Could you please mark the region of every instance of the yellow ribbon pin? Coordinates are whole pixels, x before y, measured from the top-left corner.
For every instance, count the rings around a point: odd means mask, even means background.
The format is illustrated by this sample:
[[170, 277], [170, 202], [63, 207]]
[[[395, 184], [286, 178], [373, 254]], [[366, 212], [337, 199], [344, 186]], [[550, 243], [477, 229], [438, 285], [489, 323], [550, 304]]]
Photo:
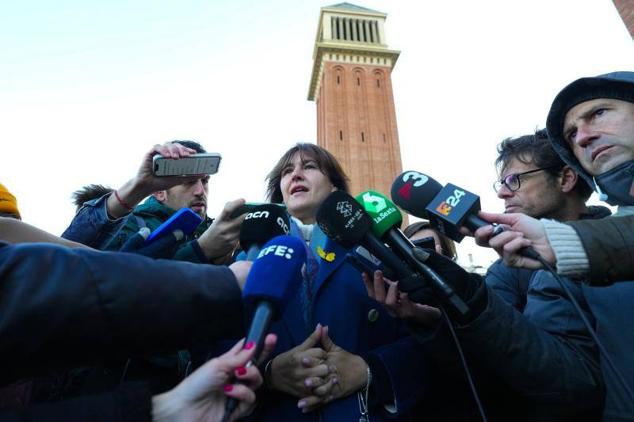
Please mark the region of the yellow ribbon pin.
[[325, 252], [319, 245], [317, 248], [318, 255], [323, 259], [328, 262], [332, 262], [334, 261], [336, 256], [334, 252]]

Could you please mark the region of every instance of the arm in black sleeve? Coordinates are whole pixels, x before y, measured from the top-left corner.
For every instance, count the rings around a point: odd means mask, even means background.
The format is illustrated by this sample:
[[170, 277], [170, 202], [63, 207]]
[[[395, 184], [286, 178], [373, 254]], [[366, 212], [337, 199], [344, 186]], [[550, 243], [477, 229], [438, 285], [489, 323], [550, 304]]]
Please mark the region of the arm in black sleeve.
[[97, 394], [87, 395], [72, 399], [46, 403], [32, 404], [25, 407], [13, 409], [7, 409], [0, 411], [0, 422], [61, 421], [71, 422], [96, 421], [119, 421], [124, 422], [131, 421], [151, 421], [151, 398], [150, 391], [144, 383], [128, 383], [123, 384], [113, 391]]
[[592, 285], [606, 285], [616, 281], [634, 280], [634, 216], [623, 216], [621, 217], [612, 217], [596, 220], [581, 220], [568, 222], [574, 229], [580, 238], [589, 261], [589, 272], [588, 282]]
[[[548, 279], [545, 286], [537, 292], [530, 291], [524, 315], [519, 313], [489, 290], [487, 307], [475, 320], [464, 326], [457, 328], [457, 333], [466, 351], [482, 365], [492, 371], [523, 396], [536, 402], [561, 408], [574, 405], [577, 409], [594, 408], [602, 404], [604, 390], [597, 348], [572, 308], [569, 301], [561, 296], [553, 280]], [[580, 302], [588, 317], [592, 318], [583, 301]]]
[[231, 330], [234, 323], [239, 327], [242, 315], [241, 292], [233, 274], [228, 268], [171, 261], [155, 260], [131, 254], [72, 249], [46, 244], [0, 245], [0, 361], [11, 362], [1, 373], [0, 382], [6, 382], [41, 370], [94, 362], [105, 356], [128, 356], [135, 353], [171, 351], [186, 347], [193, 337], [201, 334], [220, 335], [220, 330]]

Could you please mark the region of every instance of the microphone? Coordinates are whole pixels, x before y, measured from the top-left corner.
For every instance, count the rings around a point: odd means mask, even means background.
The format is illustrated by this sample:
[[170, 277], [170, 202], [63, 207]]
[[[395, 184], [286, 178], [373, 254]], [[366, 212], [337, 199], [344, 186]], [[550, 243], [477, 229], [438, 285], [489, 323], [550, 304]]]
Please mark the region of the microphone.
[[276, 236], [289, 234], [290, 230], [290, 224], [288, 215], [283, 208], [275, 204], [261, 204], [256, 207], [246, 214], [245, 219], [241, 225], [239, 237], [240, 246], [247, 254], [246, 260], [253, 261], [258, 255], [263, 244]]
[[[391, 190], [391, 197], [397, 205], [414, 216], [427, 219], [441, 232], [459, 243], [464, 237], [459, 231], [459, 226], [464, 226], [473, 231], [489, 224], [476, 215], [480, 208], [480, 197], [453, 184], [448, 184], [444, 187], [438, 182], [429, 176], [415, 171], [407, 171], [398, 176], [393, 183]], [[502, 231], [501, 229], [493, 234], [495, 235]]]
[[[252, 362], [256, 362], [261, 352], [264, 340], [272, 322], [280, 318], [283, 313], [288, 302], [302, 282], [301, 270], [306, 258], [306, 251], [302, 240], [292, 236], [283, 235], [275, 237], [262, 247], [247, 277], [243, 293], [243, 299], [248, 314], [253, 313], [250, 326], [245, 341], [245, 345], [251, 341], [255, 343], [255, 354]], [[226, 420], [239, 404], [236, 399], [230, 398], [227, 402], [225, 408], [225, 414]]]
[[431, 283], [434, 288], [461, 314], [465, 314], [470, 310], [466, 304], [441, 277], [421, 260], [421, 256], [425, 256], [425, 252], [421, 249], [416, 247], [403, 233], [400, 229], [402, 218], [400, 211], [386, 196], [376, 191], [368, 190], [358, 195], [356, 199], [363, 207], [373, 221], [372, 230], [373, 234], [386, 242], [395, 253], [417, 272], [424, 275]]
[[[399, 289], [410, 294], [411, 300], [416, 300], [418, 292], [425, 288], [426, 284], [418, 273], [414, 271], [406, 264], [373, 233], [373, 226], [372, 219], [353, 197], [342, 191], [334, 191], [323, 201], [316, 214], [316, 220], [319, 226], [327, 236], [349, 249], [357, 245], [361, 245], [377, 258], [382, 261], [385, 266], [392, 269], [399, 280]], [[438, 275], [434, 283], [438, 282]], [[450, 290], [449, 286], [444, 285]]]
[[[407, 171], [398, 176], [393, 183], [391, 190], [391, 197], [397, 205], [414, 216], [428, 219], [433, 226], [446, 236], [458, 242], [462, 241], [464, 235], [460, 233], [459, 228], [463, 225], [473, 232], [479, 228], [489, 225], [494, 227], [491, 238], [504, 231], [502, 226], [486, 222], [476, 215], [481, 208], [479, 196], [452, 184], [448, 184], [444, 187], [430, 176], [414, 171]], [[530, 246], [519, 251], [523, 255], [535, 259], [539, 256]]]

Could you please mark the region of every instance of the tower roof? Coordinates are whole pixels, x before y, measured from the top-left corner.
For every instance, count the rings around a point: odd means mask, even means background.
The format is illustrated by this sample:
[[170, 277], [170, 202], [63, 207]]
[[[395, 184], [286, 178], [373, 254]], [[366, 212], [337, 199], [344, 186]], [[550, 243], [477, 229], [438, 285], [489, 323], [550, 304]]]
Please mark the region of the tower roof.
[[340, 3], [333, 5], [324, 7], [324, 9], [333, 9], [349, 11], [357, 12], [374, 13], [383, 13], [378, 11], [363, 7], [352, 4], [351, 3], [343, 2], [344, 3]]

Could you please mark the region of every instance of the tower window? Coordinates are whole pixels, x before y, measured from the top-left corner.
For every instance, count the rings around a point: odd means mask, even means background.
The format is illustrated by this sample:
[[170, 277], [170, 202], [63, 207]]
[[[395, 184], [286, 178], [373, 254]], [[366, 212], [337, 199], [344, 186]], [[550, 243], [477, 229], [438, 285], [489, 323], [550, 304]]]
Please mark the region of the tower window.
[[360, 78], [357, 78], [357, 85], [360, 86]]
[[385, 144], [386, 142], [386, 136], [384, 132], [383, 134], [383, 140]]
[[380, 43], [380, 38], [378, 28], [378, 23], [377, 21], [373, 21], [374, 31], [375, 35], [375, 39], [376, 43]]
[[[340, 77], [341, 76], [337, 75], [337, 84], [340, 84]], [[377, 81], [378, 83], [378, 80]]]
[[341, 129], [339, 132], [339, 139], [342, 140], [343, 140], [343, 136], [342, 131]]
[[380, 79], [378, 79], [376, 80], [377, 86], [378, 87], [380, 88]]
[[364, 142], [365, 141], [364, 136], [364, 132], [361, 132], [361, 141]]

